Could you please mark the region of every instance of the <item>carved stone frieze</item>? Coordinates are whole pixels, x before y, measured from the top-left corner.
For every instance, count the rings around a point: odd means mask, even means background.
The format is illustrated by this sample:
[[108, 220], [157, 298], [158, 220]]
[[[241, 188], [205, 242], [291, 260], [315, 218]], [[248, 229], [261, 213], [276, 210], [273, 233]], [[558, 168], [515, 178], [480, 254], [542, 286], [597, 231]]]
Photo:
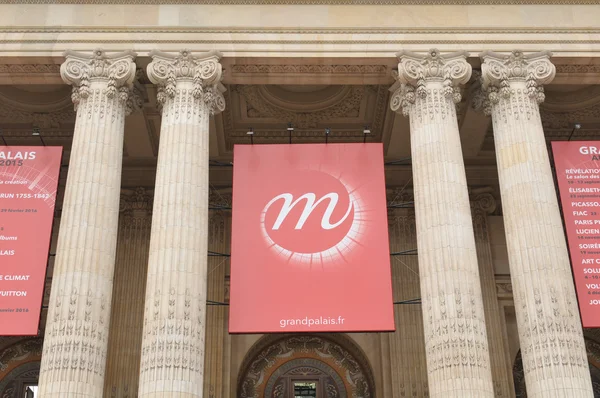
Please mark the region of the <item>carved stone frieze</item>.
[[36, 73], [45, 74], [58, 74], [60, 71], [60, 65], [56, 64], [0, 64], [0, 74], [22, 74], [20, 73], [29, 74], [38, 74]]
[[228, 151], [236, 143], [249, 143], [247, 132], [250, 127], [254, 127], [254, 143], [275, 143], [288, 138], [287, 126], [289, 122], [294, 126], [293, 138], [294, 142], [325, 142], [325, 128], [330, 128], [329, 142], [337, 142], [362, 141], [364, 128], [369, 127], [370, 133], [367, 138], [370, 142], [381, 140], [388, 126], [385, 122], [387, 104], [389, 95], [387, 85], [365, 85], [325, 86], [303, 102], [298, 100], [300, 96], [294, 93], [288, 95], [284, 89], [277, 90], [263, 86], [249, 85], [231, 85], [226, 93], [227, 103], [232, 105], [223, 112], [223, 128]]
[[42, 352], [42, 339], [38, 338], [27, 339], [17, 343], [0, 352], [0, 375], [7, 370], [11, 362], [16, 361], [20, 361], [32, 355], [40, 356]]
[[[52, 129], [61, 128], [61, 125], [67, 123], [73, 123], [75, 120], [75, 112], [71, 106], [54, 112], [36, 112], [23, 110], [3, 103], [0, 107], [0, 123], [24, 123], [31, 124], [42, 129]], [[31, 130], [28, 130], [28, 134], [31, 135]]]
[[512, 284], [509, 276], [496, 276], [496, 289], [497, 295], [499, 299], [506, 299], [513, 300], [513, 293]]
[[589, 64], [585, 65], [575, 64], [555, 64], [556, 68], [556, 73], [559, 74], [565, 73], [586, 74], [600, 74], [600, 64]]
[[288, 371], [285, 365], [298, 358], [312, 358], [333, 368], [352, 387], [347, 392], [349, 398], [372, 398], [374, 386], [371, 371], [366, 360], [354, 350], [350, 350], [348, 339], [340, 336], [335, 338], [318, 335], [306, 335], [304, 336], [296, 336], [272, 337], [273, 343], [265, 346], [257, 352], [252, 350], [248, 354], [239, 374], [238, 383], [238, 394], [240, 398], [254, 398], [263, 397], [266, 387], [272, 391], [272, 376], [278, 377], [277, 369]]
[[232, 73], [237, 74], [325, 74], [341, 74], [345, 75], [350, 74], [367, 74], [384, 75], [388, 73], [388, 67], [385, 65], [346, 65], [342, 64], [324, 65], [293, 65], [261, 64], [237, 64], [232, 66]]

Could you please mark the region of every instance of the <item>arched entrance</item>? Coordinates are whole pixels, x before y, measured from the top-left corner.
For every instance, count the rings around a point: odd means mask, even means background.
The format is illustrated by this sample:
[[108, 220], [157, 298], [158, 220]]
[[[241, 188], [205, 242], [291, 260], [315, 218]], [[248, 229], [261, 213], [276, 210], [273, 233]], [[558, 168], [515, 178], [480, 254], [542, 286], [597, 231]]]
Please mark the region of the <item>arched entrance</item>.
[[238, 379], [237, 396], [241, 398], [291, 398], [297, 396], [309, 398], [375, 398], [374, 380], [371, 368], [365, 355], [351, 339], [342, 334], [329, 335], [319, 334], [317, 335], [272, 335], [262, 338], [251, 348], [242, 365]]

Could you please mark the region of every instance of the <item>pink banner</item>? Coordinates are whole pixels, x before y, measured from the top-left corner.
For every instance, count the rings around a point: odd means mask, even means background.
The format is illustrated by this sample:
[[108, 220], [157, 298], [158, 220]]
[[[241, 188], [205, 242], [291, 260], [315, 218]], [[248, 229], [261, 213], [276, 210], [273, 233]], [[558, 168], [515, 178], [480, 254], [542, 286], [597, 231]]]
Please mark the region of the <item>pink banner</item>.
[[570, 252], [573, 271], [582, 320], [583, 327], [600, 327], [600, 142], [578, 141], [574, 142], [552, 142], [552, 146], [564, 219]]
[[62, 152], [62, 147], [6, 147], [0, 147], [0, 335], [37, 335], [43, 295], [56, 196]]
[[231, 333], [395, 331], [393, 305], [382, 143], [360, 144], [237, 145], [234, 149], [234, 165], [230, 313], [229, 329]]

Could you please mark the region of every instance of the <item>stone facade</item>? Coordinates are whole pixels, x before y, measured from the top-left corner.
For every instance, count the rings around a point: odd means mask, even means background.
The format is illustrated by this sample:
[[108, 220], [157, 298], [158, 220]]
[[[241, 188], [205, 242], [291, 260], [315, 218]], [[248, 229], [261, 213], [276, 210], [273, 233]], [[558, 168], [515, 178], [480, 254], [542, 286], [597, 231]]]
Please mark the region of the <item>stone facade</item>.
[[[310, 376], [331, 387], [326, 397], [591, 397], [599, 391], [600, 341], [595, 331], [581, 328], [548, 150], [549, 139], [600, 139], [600, 46], [597, 1], [437, 0], [326, 1], [278, 0], [94, 1], [0, 1], [0, 136], [7, 145], [63, 145], [66, 171], [60, 182], [47, 285], [39, 337], [0, 336], [0, 398], [16, 396], [24, 386], [38, 384], [38, 397], [130, 397], [281, 398], [283, 385], [299, 375]], [[306, 143], [327, 142], [380, 142], [384, 143], [396, 333], [275, 335], [231, 335], [227, 334], [233, 144], [253, 143], [288, 143], [287, 123], [294, 125], [293, 143]], [[530, 236], [545, 245], [532, 251]]]

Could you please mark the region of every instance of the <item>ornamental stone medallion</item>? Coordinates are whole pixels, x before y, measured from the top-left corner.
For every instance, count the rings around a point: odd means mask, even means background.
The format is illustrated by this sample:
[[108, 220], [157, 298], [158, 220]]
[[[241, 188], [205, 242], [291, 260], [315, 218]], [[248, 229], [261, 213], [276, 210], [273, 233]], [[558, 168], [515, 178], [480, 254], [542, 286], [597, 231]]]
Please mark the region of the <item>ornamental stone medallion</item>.
[[288, 382], [296, 376], [301, 377], [311, 376], [323, 382], [327, 397], [346, 398], [375, 398], [374, 378], [366, 357], [351, 340], [343, 335], [293, 335], [275, 336], [271, 335], [259, 340], [249, 352], [241, 368], [237, 389], [237, 396], [241, 398], [284, 397]]

